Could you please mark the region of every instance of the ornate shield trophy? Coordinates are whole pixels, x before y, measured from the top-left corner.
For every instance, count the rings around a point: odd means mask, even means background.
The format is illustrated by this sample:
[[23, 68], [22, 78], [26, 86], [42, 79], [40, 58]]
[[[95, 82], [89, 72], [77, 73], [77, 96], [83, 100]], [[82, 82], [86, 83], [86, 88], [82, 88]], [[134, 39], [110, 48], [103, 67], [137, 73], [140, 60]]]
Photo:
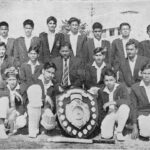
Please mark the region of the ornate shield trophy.
[[62, 128], [68, 135], [72, 137], [83, 138], [87, 138], [94, 130], [96, 126], [98, 118], [98, 111], [97, 102], [95, 98], [89, 93], [81, 89], [71, 89], [67, 91], [60, 95], [56, 98], [57, 112], [59, 122]]

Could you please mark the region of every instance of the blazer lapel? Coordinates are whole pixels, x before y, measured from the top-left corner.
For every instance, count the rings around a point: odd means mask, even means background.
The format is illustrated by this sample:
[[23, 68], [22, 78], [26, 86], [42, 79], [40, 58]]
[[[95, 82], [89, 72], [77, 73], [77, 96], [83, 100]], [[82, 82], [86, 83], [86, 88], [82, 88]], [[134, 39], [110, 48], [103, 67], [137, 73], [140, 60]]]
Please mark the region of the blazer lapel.
[[80, 35], [79, 34], [77, 41], [76, 54], [76, 56], [79, 56], [80, 54], [80, 49], [82, 40], [82, 36]]
[[23, 48], [24, 46], [23, 50], [25, 50], [27, 52], [28, 51], [26, 46], [25, 43], [25, 38], [23, 36], [21, 41]]
[[123, 45], [123, 43], [122, 39], [119, 39], [118, 44], [118, 48], [120, 52], [120, 54], [121, 54], [124, 59], [125, 57]]
[[132, 77], [133, 77], [132, 74], [131, 69], [129, 63], [129, 61], [126, 57], [125, 63], [126, 61], [126, 66], [124, 66], [128, 69], [124, 71], [128, 71], [126, 73], [130, 74], [128, 75]]
[[88, 43], [90, 48], [89, 50], [89, 54], [92, 58], [93, 54], [93, 50], [95, 49], [94, 41], [93, 37], [92, 39], [90, 39]]
[[138, 75], [140, 63], [141, 61], [138, 55], [135, 63], [134, 72], [134, 78]]
[[144, 87], [142, 86], [140, 86], [140, 89], [142, 97], [144, 97], [144, 98], [147, 102], [148, 104], [149, 102], [149, 101]]
[[93, 66], [91, 66], [91, 73], [93, 77], [94, 78], [90, 80], [93, 80], [96, 84], [97, 82], [97, 71], [95, 67]]

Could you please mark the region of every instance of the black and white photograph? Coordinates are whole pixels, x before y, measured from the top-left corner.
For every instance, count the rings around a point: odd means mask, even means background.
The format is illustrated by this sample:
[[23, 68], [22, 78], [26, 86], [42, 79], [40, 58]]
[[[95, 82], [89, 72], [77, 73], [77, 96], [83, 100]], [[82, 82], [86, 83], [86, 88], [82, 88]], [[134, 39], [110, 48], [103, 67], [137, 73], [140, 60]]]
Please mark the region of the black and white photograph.
[[150, 12], [150, 0], [0, 0], [0, 149], [85, 149], [150, 149]]

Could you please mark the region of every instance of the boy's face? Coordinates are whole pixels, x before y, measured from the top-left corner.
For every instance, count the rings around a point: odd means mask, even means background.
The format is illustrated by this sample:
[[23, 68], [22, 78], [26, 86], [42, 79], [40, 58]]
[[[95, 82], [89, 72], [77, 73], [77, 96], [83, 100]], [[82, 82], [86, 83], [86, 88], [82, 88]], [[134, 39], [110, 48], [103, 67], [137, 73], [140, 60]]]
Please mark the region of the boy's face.
[[143, 80], [144, 82], [149, 84], [150, 82], [150, 69], [145, 69], [142, 73]]
[[105, 55], [101, 53], [103, 52], [99, 52], [95, 54], [94, 53], [93, 57], [96, 63], [97, 64], [101, 64], [105, 58]]
[[129, 26], [127, 25], [123, 25], [121, 28], [121, 33], [123, 37], [128, 37], [130, 35], [130, 31], [131, 31]]
[[4, 57], [5, 56], [6, 48], [4, 46], [0, 46], [0, 57]]
[[36, 61], [39, 55], [38, 54], [35, 50], [31, 50], [28, 54], [29, 59], [32, 61]]
[[116, 79], [112, 76], [105, 75], [104, 80], [105, 85], [108, 89], [112, 90], [113, 89], [116, 82]]
[[28, 24], [24, 26], [25, 35], [28, 37], [30, 37], [32, 34], [33, 29], [31, 25]]
[[102, 35], [102, 29], [98, 28], [96, 28], [93, 30], [93, 34], [96, 39], [100, 40]]
[[50, 21], [49, 21], [48, 25], [47, 23], [49, 31], [54, 32], [55, 32], [56, 26], [55, 22], [52, 20]]
[[70, 28], [71, 32], [75, 34], [77, 34], [78, 33], [79, 25], [77, 21], [73, 21], [72, 23], [71, 21]]
[[127, 45], [126, 48], [127, 56], [131, 59], [135, 57], [138, 51], [138, 49], [134, 47], [136, 46], [133, 44], [131, 45]]
[[7, 82], [10, 88], [13, 89], [17, 86], [17, 81], [16, 77], [12, 76], [10, 76], [7, 80]]
[[49, 68], [45, 70], [44, 71], [44, 68], [42, 72], [45, 80], [48, 81], [53, 80], [53, 79], [55, 75], [55, 69], [53, 68]]
[[8, 35], [9, 30], [7, 26], [1, 26], [0, 29], [0, 35], [3, 37], [7, 37]]
[[65, 59], [69, 58], [70, 54], [70, 50], [71, 51], [68, 47], [69, 46], [63, 46], [62, 48], [61, 46], [60, 52], [61, 56]]

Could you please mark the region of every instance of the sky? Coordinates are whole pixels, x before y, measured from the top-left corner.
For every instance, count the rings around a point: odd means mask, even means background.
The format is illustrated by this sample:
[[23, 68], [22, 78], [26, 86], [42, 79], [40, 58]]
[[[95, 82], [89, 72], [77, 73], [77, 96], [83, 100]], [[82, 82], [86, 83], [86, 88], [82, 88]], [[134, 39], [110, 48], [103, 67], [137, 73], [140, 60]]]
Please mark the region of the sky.
[[[88, 29], [90, 29], [93, 22], [97, 21], [102, 23], [104, 28], [118, 27], [121, 22], [129, 22], [132, 27], [132, 33], [135, 37], [139, 39], [139, 40], [147, 38], [146, 31], [146, 27], [150, 22], [150, 12], [149, 14], [150, 6], [150, 1], [146, 0], [126, 0], [128, 1], [122, 0], [78, 0], [74, 1], [70, 0], [17, 0], [0, 0], [0, 21], [7, 21], [10, 26], [10, 35], [14, 37], [20, 37], [23, 33], [23, 28], [22, 24], [25, 19], [33, 19], [35, 25], [34, 34], [37, 35], [41, 32], [47, 31], [46, 21], [47, 17], [53, 15], [58, 19], [58, 23], [57, 30], [59, 30], [62, 23], [60, 22], [63, 20], [68, 19], [71, 17], [76, 17], [80, 18], [82, 22], [86, 22], [88, 25]], [[139, 13], [134, 14], [126, 13], [120, 13], [122, 12], [126, 12], [128, 11], [134, 11]], [[93, 17], [90, 16], [91, 12], [91, 5], [94, 9]]]

